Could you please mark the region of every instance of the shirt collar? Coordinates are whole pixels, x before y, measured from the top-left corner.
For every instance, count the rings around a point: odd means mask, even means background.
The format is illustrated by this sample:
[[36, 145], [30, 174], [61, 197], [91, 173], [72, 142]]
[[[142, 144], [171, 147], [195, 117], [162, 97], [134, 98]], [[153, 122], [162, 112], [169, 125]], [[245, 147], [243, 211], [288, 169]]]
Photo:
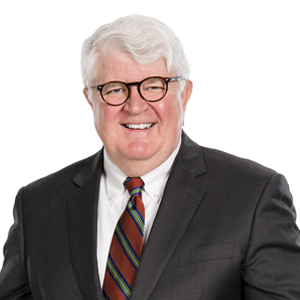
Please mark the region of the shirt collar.
[[105, 147], [103, 153], [104, 160], [105, 180], [106, 190], [109, 197], [109, 202], [113, 203], [117, 196], [125, 192], [125, 188], [123, 184], [124, 181], [127, 177], [109, 158], [106, 152], [106, 151]]
[[170, 174], [172, 167], [174, 161], [180, 148], [181, 142], [181, 138], [178, 145], [178, 146], [167, 160], [155, 169], [151, 171], [143, 176], [141, 176], [145, 184], [144, 190], [152, 199], [154, 202], [159, 203], [162, 198], [166, 183]]
[[[159, 203], [162, 197], [166, 183], [170, 174], [173, 163], [178, 152], [180, 148], [181, 142], [181, 137], [179, 143], [177, 147], [168, 159], [155, 169], [146, 174], [141, 177], [145, 184], [144, 190], [151, 198], [151, 199], [157, 203]], [[126, 191], [125, 187], [123, 185], [124, 180], [127, 178], [127, 175], [122, 172], [109, 158], [104, 147], [104, 159], [105, 181], [106, 190], [109, 198], [111, 205], [117, 197]]]

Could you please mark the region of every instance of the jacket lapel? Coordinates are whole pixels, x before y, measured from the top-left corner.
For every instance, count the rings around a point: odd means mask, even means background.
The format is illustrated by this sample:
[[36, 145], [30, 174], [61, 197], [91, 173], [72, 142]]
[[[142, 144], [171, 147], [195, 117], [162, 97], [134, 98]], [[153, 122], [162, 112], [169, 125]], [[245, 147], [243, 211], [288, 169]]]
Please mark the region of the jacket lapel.
[[199, 176], [207, 170], [202, 156], [201, 149], [198, 145], [193, 142], [183, 133], [181, 148], [174, 162], [173, 168], [167, 183], [162, 201], [150, 234], [148, 241], [144, 250], [140, 267], [136, 277], [131, 300], [148, 299], [172, 255], [180, 241], [201, 201], [205, 193], [207, 188], [201, 181]]
[[70, 252], [71, 262], [80, 290], [84, 299], [88, 300], [95, 299], [102, 299], [102, 295], [101, 291], [97, 265], [97, 221], [98, 201], [100, 177], [102, 172], [102, 150], [89, 159], [77, 175], [73, 178], [73, 182], [77, 184], [79, 188], [74, 192], [66, 197], [68, 220], [69, 248]]

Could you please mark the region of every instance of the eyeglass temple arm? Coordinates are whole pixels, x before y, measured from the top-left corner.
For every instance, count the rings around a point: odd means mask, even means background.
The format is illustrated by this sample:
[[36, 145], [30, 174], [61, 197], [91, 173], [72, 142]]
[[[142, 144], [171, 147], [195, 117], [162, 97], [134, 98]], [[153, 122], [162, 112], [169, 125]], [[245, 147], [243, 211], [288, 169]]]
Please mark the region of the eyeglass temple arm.
[[179, 77], [175, 77], [169, 78], [169, 82], [176, 81], [186, 80], [185, 79], [185, 78], [181, 76], [177, 76]]
[[88, 89], [92, 89], [97, 90], [99, 88], [96, 86], [88, 86]]

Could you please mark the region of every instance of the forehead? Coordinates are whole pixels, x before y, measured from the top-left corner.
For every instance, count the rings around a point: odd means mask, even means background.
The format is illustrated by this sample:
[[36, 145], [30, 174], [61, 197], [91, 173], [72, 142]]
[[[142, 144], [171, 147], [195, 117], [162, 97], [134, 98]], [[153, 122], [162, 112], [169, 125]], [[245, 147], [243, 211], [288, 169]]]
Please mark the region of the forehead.
[[131, 82], [140, 81], [148, 77], [155, 76], [168, 77], [169, 75], [166, 68], [166, 61], [162, 58], [150, 64], [144, 65], [140, 64], [129, 55], [123, 52], [115, 52], [103, 59], [98, 60], [96, 74], [96, 80], [95, 84], [100, 84], [105, 82], [117, 80], [127, 82]]

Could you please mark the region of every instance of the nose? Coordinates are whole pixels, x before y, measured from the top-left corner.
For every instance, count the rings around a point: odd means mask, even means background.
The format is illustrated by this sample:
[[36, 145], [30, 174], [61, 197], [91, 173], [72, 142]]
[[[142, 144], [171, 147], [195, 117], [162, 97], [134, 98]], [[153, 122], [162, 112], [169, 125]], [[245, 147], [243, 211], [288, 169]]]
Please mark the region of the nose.
[[131, 86], [130, 89], [130, 94], [129, 98], [124, 107], [124, 110], [128, 112], [133, 115], [137, 115], [141, 114], [149, 109], [149, 105], [148, 102], [143, 99], [140, 94], [137, 86]]

